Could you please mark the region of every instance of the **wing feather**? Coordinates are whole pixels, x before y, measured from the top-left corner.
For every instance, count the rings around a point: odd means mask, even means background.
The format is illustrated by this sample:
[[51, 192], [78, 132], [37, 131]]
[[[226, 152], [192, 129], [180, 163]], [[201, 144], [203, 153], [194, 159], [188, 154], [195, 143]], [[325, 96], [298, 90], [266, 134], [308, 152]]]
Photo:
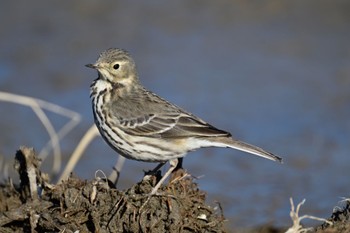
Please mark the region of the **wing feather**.
[[[197, 117], [166, 101], [154, 94], [149, 92], [144, 92], [144, 98], [135, 98], [133, 103], [125, 102], [121, 99], [120, 99], [113, 103], [112, 119], [114, 119], [114, 124], [118, 125], [119, 128], [129, 135], [165, 138], [205, 137], [226, 136], [230, 136], [230, 133], [216, 128]], [[136, 101], [142, 99], [144, 102], [138, 102]], [[133, 109], [129, 108], [133, 105]]]

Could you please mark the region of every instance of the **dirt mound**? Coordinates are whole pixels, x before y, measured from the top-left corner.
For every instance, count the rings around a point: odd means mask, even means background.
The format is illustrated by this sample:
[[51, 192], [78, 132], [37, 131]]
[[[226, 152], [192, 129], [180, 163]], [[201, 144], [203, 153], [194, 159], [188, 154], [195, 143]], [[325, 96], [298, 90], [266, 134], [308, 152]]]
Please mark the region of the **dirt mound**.
[[159, 191], [160, 195], [149, 197], [149, 193], [160, 177], [150, 176], [129, 189], [125, 191], [119, 191], [109, 184], [106, 179], [100, 178], [90, 181], [83, 181], [75, 177], [71, 177], [66, 181], [57, 185], [50, 184], [45, 174], [41, 173], [39, 167], [40, 163], [33, 150], [23, 147], [17, 152], [15, 166], [20, 176], [20, 185], [14, 185], [10, 182], [0, 188], [0, 232], [75, 232], [79, 230], [79, 232], [223, 232], [224, 218], [219, 207], [213, 208], [205, 204], [206, 193], [199, 190], [192, 178], [184, 173], [174, 179], [167, 185], [161, 187]]

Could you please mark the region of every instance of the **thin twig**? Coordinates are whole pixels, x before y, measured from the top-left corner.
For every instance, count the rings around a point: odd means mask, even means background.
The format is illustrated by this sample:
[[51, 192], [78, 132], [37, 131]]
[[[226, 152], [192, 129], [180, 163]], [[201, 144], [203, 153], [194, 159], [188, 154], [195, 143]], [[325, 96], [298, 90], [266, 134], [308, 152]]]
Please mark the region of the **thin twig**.
[[87, 147], [94, 138], [99, 135], [98, 131], [95, 125], [92, 125], [87, 131], [82, 138], [70, 158], [63, 172], [58, 180], [58, 183], [60, 183], [69, 176], [70, 172], [71, 173]]
[[120, 176], [120, 173], [124, 164], [125, 160], [125, 157], [119, 155], [117, 162], [114, 166], [112, 171], [108, 178], [112, 183], [116, 186]]

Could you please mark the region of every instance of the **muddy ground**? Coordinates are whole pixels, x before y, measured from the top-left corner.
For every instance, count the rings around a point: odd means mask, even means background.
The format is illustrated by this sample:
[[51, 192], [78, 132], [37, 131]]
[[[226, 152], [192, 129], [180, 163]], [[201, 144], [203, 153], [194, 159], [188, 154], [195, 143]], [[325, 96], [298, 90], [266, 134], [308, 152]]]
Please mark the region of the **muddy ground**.
[[[161, 176], [151, 176], [136, 184], [129, 189], [124, 191], [117, 190], [103, 177], [88, 181], [73, 176], [60, 184], [50, 184], [47, 175], [40, 171], [40, 162], [36, 157], [33, 149], [22, 147], [15, 155], [15, 167], [20, 177], [20, 184], [13, 184], [10, 178], [7, 184], [0, 184], [0, 232], [132, 232], [236, 232], [225, 228], [225, 220], [219, 202], [213, 206], [206, 205], [206, 193], [198, 189], [197, 185], [189, 175], [180, 170], [172, 177], [172, 181], [160, 188], [160, 195], [149, 197], [150, 192]], [[349, 216], [350, 210], [349, 202], [345, 207], [332, 214], [330, 219], [335, 225], [323, 224], [312, 230], [319, 232], [350, 232]], [[287, 228], [282, 229], [267, 225], [248, 230], [246, 232], [276, 233], [285, 232]]]

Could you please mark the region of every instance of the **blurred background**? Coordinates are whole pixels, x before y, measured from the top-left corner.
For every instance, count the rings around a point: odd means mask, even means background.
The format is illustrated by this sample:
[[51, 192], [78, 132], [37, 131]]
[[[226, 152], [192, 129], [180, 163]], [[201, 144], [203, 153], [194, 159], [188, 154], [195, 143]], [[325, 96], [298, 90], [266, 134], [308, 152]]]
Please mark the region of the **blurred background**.
[[[285, 226], [291, 224], [289, 198], [293, 196], [295, 203], [307, 198], [301, 212], [325, 218], [329, 217], [334, 206], [344, 197], [349, 197], [350, 131], [350, 3], [346, 1], [224, 1], [107, 1], [80, 0], [76, 1], [39, 1], [31, 2], [23, 1], [2, 1], [0, 11], [0, 91], [29, 96], [45, 100], [75, 111], [82, 115], [82, 120], [76, 128], [61, 141], [64, 166], [80, 139], [93, 122], [89, 92], [89, 85], [97, 76], [95, 71], [87, 69], [84, 65], [95, 61], [101, 51], [111, 47], [127, 49], [136, 61], [141, 81], [147, 88], [220, 128], [229, 131], [237, 138], [262, 147], [283, 157], [284, 164], [275, 163], [234, 150], [224, 149], [203, 149], [189, 154], [184, 161], [184, 168], [194, 176], [202, 177], [198, 180], [200, 187], [208, 193], [208, 203], [221, 202], [230, 227], [249, 227], [268, 223]], [[49, 139], [46, 131], [30, 108], [6, 102], [0, 102], [0, 154], [12, 167], [13, 155], [20, 145], [34, 146], [39, 152]], [[87, 180], [93, 178], [96, 170], [101, 169], [108, 175], [118, 156], [99, 137], [94, 140], [75, 169], [76, 175]], [[124, 189], [141, 180], [144, 171], [152, 168], [156, 165], [127, 160], [123, 169], [118, 187]], [[66, 118], [48, 113], [56, 129], [66, 123]], [[47, 160], [43, 163], [44, 171], [50, 172], [51, 161]]]

